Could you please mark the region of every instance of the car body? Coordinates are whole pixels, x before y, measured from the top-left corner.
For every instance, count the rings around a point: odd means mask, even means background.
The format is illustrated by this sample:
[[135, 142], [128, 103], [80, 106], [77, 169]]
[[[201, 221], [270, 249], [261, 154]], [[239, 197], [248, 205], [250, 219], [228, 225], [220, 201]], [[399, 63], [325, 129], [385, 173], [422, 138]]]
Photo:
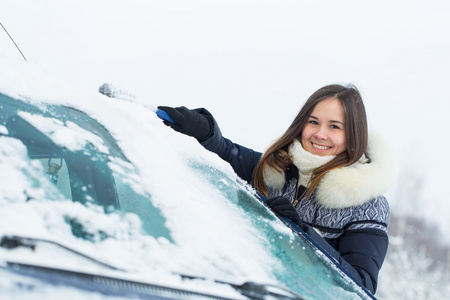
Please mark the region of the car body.
[[339, 266], [304, 235], [273, 214], [250, 186], [238, 178], [229, 166], [214, 154], [204, 149], [193, 139], [179, 134], [164, 125], [151, 110], [138, 103], [96, 95], [81, 103], [73, 102], [74, 96], [59, 100], [39, 99], [0, 93], [0, 176], [2, 183], [0, 190], [0, 254], [1, 294], [11, 298], [31, 299], [74, 298], [114, 299], [118, 298], [163, 299], [371, 299], [372, 295], [347, 275]]

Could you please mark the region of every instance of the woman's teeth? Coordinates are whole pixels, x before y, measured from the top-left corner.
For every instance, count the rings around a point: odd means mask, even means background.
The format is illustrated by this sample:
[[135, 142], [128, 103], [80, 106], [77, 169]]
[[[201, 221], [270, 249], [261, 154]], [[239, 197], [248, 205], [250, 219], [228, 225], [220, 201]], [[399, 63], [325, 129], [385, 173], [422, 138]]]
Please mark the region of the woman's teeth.
[[312, 144], [314, 148], [321, 150], [326, 150], [332, 147], [322, 146], [318, 145], [313, 143], [314, 144]]

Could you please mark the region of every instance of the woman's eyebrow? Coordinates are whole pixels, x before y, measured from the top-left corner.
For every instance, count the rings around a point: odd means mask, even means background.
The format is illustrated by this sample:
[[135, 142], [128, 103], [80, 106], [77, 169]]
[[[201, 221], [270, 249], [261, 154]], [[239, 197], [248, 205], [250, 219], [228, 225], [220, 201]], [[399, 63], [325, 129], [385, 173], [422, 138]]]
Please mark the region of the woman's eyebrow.
[[[338, 123], [344, 125], [344, 123], [340, 121], [336, 120], [331, 120], [328, 122], [334, 123]], [[308, 116], [313, 119], [318, 120], [318, 117], [316, 117], [312, 115]]]
[[334, 120], [330, 120], [331, 123], [338, 123], [344, 125], [344, 123], [340, 121]]

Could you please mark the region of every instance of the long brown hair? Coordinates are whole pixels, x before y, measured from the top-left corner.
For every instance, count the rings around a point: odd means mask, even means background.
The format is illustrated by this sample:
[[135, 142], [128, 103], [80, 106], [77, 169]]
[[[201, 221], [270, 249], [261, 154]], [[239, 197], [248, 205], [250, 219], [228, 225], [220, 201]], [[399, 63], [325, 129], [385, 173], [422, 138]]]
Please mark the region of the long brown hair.
[[314, 92], [306, 102], [292, 123], [283, 135], [273, 144], [268, 149], [264, 154], [256, 167], [254, 177], [254, 186], [262, 195], [267, 196], [268, 191], [264, 179], [266, 166], [271, 167], [281, 172], [285, 171], [292, 164], [292, 160], [288, 152], [288, 146], [292, 143], [294, 139], [301, 139], [301, 135], [309, 117], [318, 103], [325, 99], [332, 98], [338, 99], [341, 103], [344, 111], [345, 120], [346, 150], [327, 163], [314, 170], [305, 194], [309, 197], [318, 185], [323, 176], [330, 170], [350, 165], [358, 161], [366, 151], [368, 139], [368, 130], [366, 113], [361, 96], [357, 88], [352, 85], [345, 86], [339, 85], [328, 85]]

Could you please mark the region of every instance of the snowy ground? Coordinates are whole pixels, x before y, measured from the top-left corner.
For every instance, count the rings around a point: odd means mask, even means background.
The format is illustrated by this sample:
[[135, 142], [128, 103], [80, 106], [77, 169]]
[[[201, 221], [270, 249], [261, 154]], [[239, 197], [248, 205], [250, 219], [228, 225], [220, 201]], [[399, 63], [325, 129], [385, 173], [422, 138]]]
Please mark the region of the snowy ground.
[[[450, 59], [448, 55], [450, 51], [450, 4], [443, 0], [381, 1], [371, 3], [352, 0], [314, 2], [310, 1], [238, 0], [217, 1], [199, 0], [190, 1], [108, 0], [54, 0], [32, 1], [1, 0], [0, 22], [7, 29], [26, 57], [27, 64], [4, 31], [0, 27], [0, 56], [8, 61], [27, 65], [69, 83], [79, 90], [94, 91], [104, 82], [109, 82], [136, 95], [142, 102], [155, 105], [179, 105], [208, 108], [217, 119], [224, 134], [236, 142], [262, 151], [285, 130], [307, 97], [318, 88], [329, 83], [354, 83], [362, 93], [369, 116], [370, 128], [384, 135], [396, 152], [400, 165], [400, 179], [389, 194], [393, 215], [414, 215], [438, 226], [444, 237], [450, 237], [448, 222], [449, 214], [447, 174], [450, 162], [440, 153], [450, 146], [445, 130], [449, 127], [450, 97], [446, 89]], [[8, 68], [3, 65], [0, 69], [1, 77], [7, 76]], [[18, 78], [18, 85], [38, 84]]]

